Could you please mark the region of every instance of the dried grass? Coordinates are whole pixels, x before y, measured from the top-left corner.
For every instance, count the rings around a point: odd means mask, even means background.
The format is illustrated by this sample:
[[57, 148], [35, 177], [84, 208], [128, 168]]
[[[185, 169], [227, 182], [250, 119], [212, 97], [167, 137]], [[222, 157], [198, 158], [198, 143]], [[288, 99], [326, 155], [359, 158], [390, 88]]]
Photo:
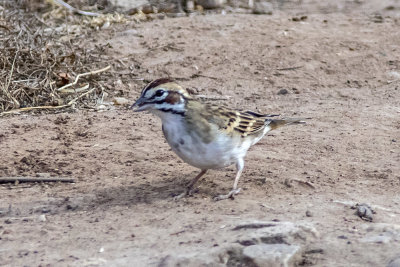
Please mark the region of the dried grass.
[[[64, 9], [48, 5], [41, 1], [11, 1], [0, 2], [0, 113], [6, 111], [30, 107], [48, 106], [53, 107], [64, 106], [78, 97], [81, 104], [84, 99], [86, 105], [90, 104], [94, 105], [102, 92], [108, 87], [107, 82], [110, 78], [110, 74], [105, 72], [84, 77], [75, 85], [82, 88], [82, 82], [89, 83], [91, 93], [79, 98], [80, 93], [73, 90], [66, 93], [56, 89], [74, 81], [78, 74], [88, 72], [106, 67], [110, 64], [110, 59], [105, 57], [107, 46], [92, 46], [93, 48], [83, 48], [82, 42], [90, 31], [98, 26], [99, 16], [93, 23], [90, 19], [80, 16], [74, 16]], [[110, 15], [103, 17], [105, 21], [109, 21]], [[119, 15], [117, 21], [123, 21]]]

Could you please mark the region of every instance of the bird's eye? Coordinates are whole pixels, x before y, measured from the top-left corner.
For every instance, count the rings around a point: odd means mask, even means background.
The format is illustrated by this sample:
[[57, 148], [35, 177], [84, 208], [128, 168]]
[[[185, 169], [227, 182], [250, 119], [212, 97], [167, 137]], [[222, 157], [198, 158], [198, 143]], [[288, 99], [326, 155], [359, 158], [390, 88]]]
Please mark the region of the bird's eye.
[[163, 95], [164, 94], [164, 90], [157, 90], [155, 94], [156, 97], [159, 97]]

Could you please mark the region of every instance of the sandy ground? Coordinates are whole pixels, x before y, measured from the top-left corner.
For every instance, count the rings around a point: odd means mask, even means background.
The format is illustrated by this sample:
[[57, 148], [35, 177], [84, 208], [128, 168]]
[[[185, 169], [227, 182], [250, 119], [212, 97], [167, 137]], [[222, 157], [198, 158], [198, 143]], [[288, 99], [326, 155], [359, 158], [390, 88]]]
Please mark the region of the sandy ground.
[[[400, 20], [390, 14], [380, 17], [364, 11], [348, 13], [301, 12], [308, 16], [301, 21], [293, 21], [294, 14], [276, 11], [272, 16], [238, 15], [214, 15], [156, 20], [134, 25], [114, 26], [88, 39], [87, 45], [110, 42], [109, 55], [126, 65], [126, 72], [115, 73], [116, 94], [122, 94], [134, 102], [145, 83], [134, 78], [152, 79], [167, 76], [178, 78], [181, 84], [200, 94], [227, 98], [224, 103], [230, 106], [293, 117], [311, 117], [306, 125], [286, 127], [271, 133], [249, 151], [240, 184], [244, 191], [234, 199], [217, 202], [211, 200], [216, 194], [229, 192], [236, 170], [232, 167], [219, 171], [210, 171], [198, 185], [195, 195], [179, 201], [172, 200], [199, 171], [177, 159], [163, 138], [160, 121], [151, 115], [134, 113], [124, 107], [102, 112], [84, 112], [38, 115], [28, 114], [0, 119], [0, 177], [49, 175], [76, 178], [75, 184], [25, 184], [0, 186], [0, 266], [158, 266], [167, 256], [207, 251], [226, 244], [235, 238], [232, 228], [239, 223], [248, 220], [274, 220], [311, 223], [319, 233], [319, 238], [307, 245], [307, 249], [316, 249], [319, 253], [305, 255], [300, 265], [331, 266], [383, 266], [399, 254], [400, 236], [374, 242], [364, 241], [370, 231], [383, 224], [394, 225], [400, 221], [400, 147]], [[354, 203], [369, 203], [376, 211], [373, 222], [365, 222], [349, 207]], [[292, 180], [308, 181], [312, 187]], [[288, 94], [277, 94], [282, 89], [286, 89]]]

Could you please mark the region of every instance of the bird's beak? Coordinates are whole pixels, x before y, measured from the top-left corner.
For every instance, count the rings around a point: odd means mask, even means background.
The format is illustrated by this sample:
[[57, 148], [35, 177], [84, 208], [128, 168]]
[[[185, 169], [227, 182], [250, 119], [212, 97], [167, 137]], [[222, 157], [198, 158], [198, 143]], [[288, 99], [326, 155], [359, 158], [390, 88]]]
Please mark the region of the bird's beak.
[[131, 105], [130, 109], [131, 109], [136, 112], [142, 111], [146, 109], [146, 106], [142, 106], [145, 104], [145, 100], [144, 102], [143, 98], [139, 98], [135, 103]]

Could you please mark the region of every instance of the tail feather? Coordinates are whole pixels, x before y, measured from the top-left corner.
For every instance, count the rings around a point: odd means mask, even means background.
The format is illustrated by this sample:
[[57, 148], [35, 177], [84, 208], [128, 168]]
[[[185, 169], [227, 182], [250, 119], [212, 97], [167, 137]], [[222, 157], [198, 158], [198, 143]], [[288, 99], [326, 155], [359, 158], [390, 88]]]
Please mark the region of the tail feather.
[[277, 119], [269, 120], [268, 119], [269, 123], [268, 125], [272, 128], [270, 129], [273, 130], [279, 128], [279, 127], [291, 124], [305, 124], [304, 118], [286, 118], [282, 119]]

